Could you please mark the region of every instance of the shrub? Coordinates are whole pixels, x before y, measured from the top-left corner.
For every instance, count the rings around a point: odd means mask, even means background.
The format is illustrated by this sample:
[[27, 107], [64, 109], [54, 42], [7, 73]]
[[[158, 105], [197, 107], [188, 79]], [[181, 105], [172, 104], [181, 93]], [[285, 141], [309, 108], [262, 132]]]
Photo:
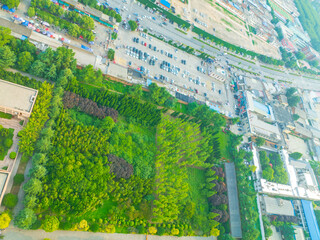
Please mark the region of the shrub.
[[13, 193], [9, 193], [4, 196], [2, 204], [6, 207], [10, 209], [13, 209], [16, 205], [18, 201], [18, 199], [17, 195], [11, 194]]
[[11, 159], [15, 159], [16, 157], [16, 152], [11, 152], [9, 156]]
[[12, 117], [13, 116], [7, 113], [0, 112], [0, 118], [11, 119]]
[[90, 226], [90, 230], [93, 232], [98, 232], [99, 230], [99, 224], [95, 223], [94, 223]]
[[298, 152], [294, 152], [294, 153], [289, 154], [289, 156], [296, 160], [299, 160], [302, 156], [302, 154]]
[[13, 142], [13, 140], [9, 138], [6, 138], [4, 142], [4, 145], [6, 148], [10, 148], [12, 146]]
[[59, 227], [60, 222], [56, 216], [51, 216], [47, 215], [44, 220], [42, 226], [43, 230], [45, 230], [47, 232], [52, 232], [58, 229]]
[[23, 183], [24, 179], [24, 174], [16, 174], [13, 179], [14, 183], [14, 185], [21, 185], [19, 184]]

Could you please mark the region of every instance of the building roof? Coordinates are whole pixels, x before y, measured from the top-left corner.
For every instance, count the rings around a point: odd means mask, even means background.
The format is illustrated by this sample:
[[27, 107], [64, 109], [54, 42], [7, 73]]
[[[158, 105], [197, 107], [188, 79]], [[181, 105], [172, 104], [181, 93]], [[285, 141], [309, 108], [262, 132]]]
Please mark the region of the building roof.
[[304, 127], [299, 124], [296, 124], [295, 132], [299, 134], [308, 138], [312, 138], [312, 132], [308, 129]]
[[267, 214], [283, 215], [290, 216], [294, 216], [294, 209], [292, 204], [291, 201], [285, 200], [278, 198], [273, 198], [268, 196], [264, 196], [263, 198], [265, 203], [266, 211]]
[[230, 222], [231, 233], [232, 237], [237, 238], [242, 238], [241, 221], [240, 217], [239, 202], [237, 184], [236, 176], [235, 167], [234, 163], [225, 163], [226, 181], [227, 185], [228, 197], [229, 208]]
[[160, 4], [164, 6], [169, 9], [170, 9], [171, 5], [167, 0], [160, 0]]
[[274, 105], [272, 106], [275, 117], [277, 121], [287, 124], [289, 123], [293, 123], [293, 121], [291, 113], [285, 107], [281, 106]]
[[0, 106], [2, 106], [8, 108], [15, 109], [24, 112], [31, 113], [33, 105], [34, 102], [37, 95], [37, 90], [26, 87], [6, 81], [0, 80]]
[[272, 112], [269, 106], [266, 105], [255, 100], [254, 100], [253, 96], [254, 96], [251, 92], [247, 91], [246, 94], [247, 105], [247, 109], [253, 111], [251, 112], [255, 112], [268, 118], [272, 118], [273, 116]]
[[176, 98], [186, 102], [189, 103], [191, 103], [195, 101], [195, 98], [192, 96], [188, 96], [178, 92], [176, 92]]
[[305, 240], [304, 231], [302, 227], [294, 226], [295, 232], [294, 230], [295, 234], [295, 240]]
[[275, 140], [280, 141], [281, 139], [280, 133], [279, 129], [277, 125], [270, 124], [263, 121], [259, 119], [258, 118], [256, 115], [249, 112], [248, 113], [248, 114], [250, 126], [252, 129], [253, 133], [259, 133], [268, 137]]
[[311, 240], [319, 240], [320, 238], [320, 233], [318, 224], [316, 220], [315, 214], [313, 209], [312, 202], [310, 201], [305, 200], [301, 200], [302, 205], [308, 228], [310, 234]]

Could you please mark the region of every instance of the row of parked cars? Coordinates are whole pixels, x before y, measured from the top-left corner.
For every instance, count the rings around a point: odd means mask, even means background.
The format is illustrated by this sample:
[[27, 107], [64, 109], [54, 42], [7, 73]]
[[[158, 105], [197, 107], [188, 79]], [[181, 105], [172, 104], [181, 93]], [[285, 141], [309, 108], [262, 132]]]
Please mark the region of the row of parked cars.
[[166, 61], [162, 61], [162, 63], [160, 63], [160, 69], [162, 69], [177, 76], [180, 71], [180, 68], [174, 65], [173, 65]]
[[206, 69], [203, 67], [197, 66], [197, 71], [198, 71], [204, 74], [206, 73]]

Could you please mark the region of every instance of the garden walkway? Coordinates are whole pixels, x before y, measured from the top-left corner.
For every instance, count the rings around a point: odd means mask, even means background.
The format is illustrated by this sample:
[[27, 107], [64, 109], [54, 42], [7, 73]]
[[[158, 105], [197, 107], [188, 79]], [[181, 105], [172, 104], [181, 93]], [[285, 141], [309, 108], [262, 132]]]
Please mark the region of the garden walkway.
[[[100, 233], [84, 232], [62, 231], [57, 231], [50, 233], [48, 233], [42, 230], [23, 230], [15, 228], [11, 226], [7, 228], [4, 234], [6, 240], [41, 240], [45, 238], [48, 238], [52, 240], [145, 240], [147, 236], [136, 234], [114, 234]], [[148, 240], [216, 240], [216, 237], [184, 237], [162, 236], [148, 236]]]

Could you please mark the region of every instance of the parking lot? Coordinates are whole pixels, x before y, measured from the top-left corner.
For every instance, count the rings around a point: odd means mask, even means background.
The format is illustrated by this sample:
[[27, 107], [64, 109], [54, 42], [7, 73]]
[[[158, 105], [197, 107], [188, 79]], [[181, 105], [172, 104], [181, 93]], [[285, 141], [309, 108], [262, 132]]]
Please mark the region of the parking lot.
[[[126, 31], [120, 31], [119, 40], [115, 40], [115, 44], [117, 49], [116, 62], [125, 63], [133, 68], [143, 72], [151, 79], [168, 84], [170, 90], [180, 92], [190, 96], [194, 96], [203, 102], [206, 99], [223, 104], [227, 101], [226, 96], [225, 88], [224, 84], [218, 81], [214, 81], [214, 79], [207, 75], [207, 71], [203, 61], [201, 59], [184, 52], [169, 45], [144, 33], [133, 33]], [[199, 96], [195, 96], [197, 92]]]

